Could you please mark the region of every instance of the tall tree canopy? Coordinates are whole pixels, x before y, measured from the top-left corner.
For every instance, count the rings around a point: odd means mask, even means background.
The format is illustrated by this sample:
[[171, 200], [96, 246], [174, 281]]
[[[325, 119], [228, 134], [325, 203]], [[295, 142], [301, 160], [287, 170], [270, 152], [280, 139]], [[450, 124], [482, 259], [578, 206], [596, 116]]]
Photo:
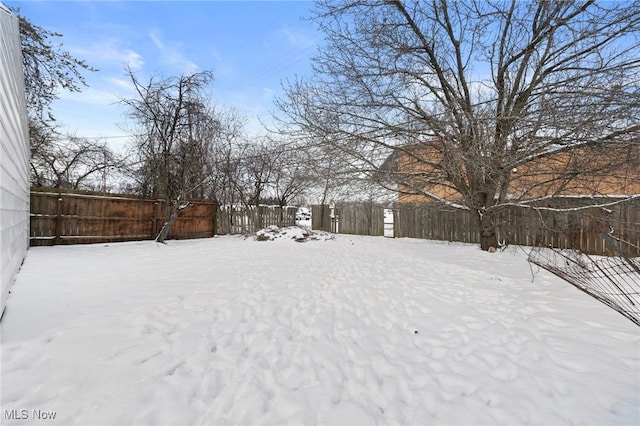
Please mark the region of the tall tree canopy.
[[[354, 170], [385, 183], [391, 182], [405, 192], [456, 204], [473, 212], [482, 229], [481, 246], [485, 249], [498, 244], [491, 217], [505, 204], [530, 200], [534, 192], [526, 189], [514, 194], [515, 170], [567, 152], [582, 152], [598, 158], [564, 173], [544, 179], [576, 179], [596, 163], [602, 170], [614, 146], [637, 144], [640, 139], [640, 3], [634, 2], [481, 0], [475, 1], [323, 1], [318, 1], [314, 19], [326, 36], [326, 44], [314, 59], [315, 77], [288, 85], [285, 96], [278, 101], [281, 131], [316, 136], [344, 158], [348, 157]], [[389, 168], [391, 154], [413, 166]], [[458, 199], [441, 194], [457, 194]]]
[[83, 60], [77, 58], [63, 48], [61, 43], [55, 41], [63, 36], [62, 34], [50, 31], [33, 23], [20, 13], [19, 8], [9, 8], [18, 17], [19, 22], [27, 104], [32, 125], [40, 125], [54, 121], [51, 109], [51, 104], [58, 96], [60, 90], [68, 90], [74, 92], [79, 92], [86, 83], [83, 73], [85, 71], [98, 71]]

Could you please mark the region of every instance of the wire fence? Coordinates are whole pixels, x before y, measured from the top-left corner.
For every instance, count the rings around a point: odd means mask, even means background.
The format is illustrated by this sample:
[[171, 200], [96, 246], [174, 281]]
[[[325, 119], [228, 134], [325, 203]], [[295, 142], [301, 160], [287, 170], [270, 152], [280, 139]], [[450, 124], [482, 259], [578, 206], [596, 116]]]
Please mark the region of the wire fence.
[[629, 257], [625, 253], [638, 247], [626, 241], [604, 234], [604, 239], [618, 255], [608, 257], [592, 256], [575, 250], [546, 247], [536, 247], [529, 253], [529, 261], [551, 272], [613, 309], [640, 326], [640, 258]]

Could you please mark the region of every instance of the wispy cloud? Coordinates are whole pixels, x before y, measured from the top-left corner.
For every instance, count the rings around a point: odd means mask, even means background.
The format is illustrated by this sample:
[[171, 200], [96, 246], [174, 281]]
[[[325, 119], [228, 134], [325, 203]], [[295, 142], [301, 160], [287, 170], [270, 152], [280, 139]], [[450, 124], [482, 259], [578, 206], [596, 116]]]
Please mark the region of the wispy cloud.
[[89, 64], [98, 68], [109, 68], [114, 67], [121, 68], [123, 64], [129, 66], [132, 70], [136, 71], [141, 69], [144, 63], [143, 56], [134, 50], [122, 46], [123, 42], [116, 38], [109, 38], [94, 42], [85, 47], [73, 49], [73, 53], [86, 60]]
[[65, 91], [60, 93], [60, 100], [72, 100], [79, 103], [100, 106], [106, 106], [115, 104], [119, 102], [121, 98], [118, 94], [108, 88], [103, 88], [89, 87], [84, 89], [80, 92], [71, 92]]
[[181, 44], [179, 43], [163, 40], [159, 31], [155, 30], [148, 34], [153, 43], [159, 51], [160, 55], [160, 58], [165, 64], [175, 68], [182, 72], [193, 72], [198, 70], [199, 66], [195, 63], [187, 58], [182, 52], [183, 48]]
[[118, 105], [122, 99], [130, 98], [136, 96], [135, 90], [131, 81], [127, 79], [113, 75], [108, 75], [101, 73], [97, 73], [97, 75], [93, 75], [88, 87], [83, 87], [81, 92], [60, 91], [59, 96], [60, 100], [67, 101], [73, 101], [79, 105], [78, 109], [81, 110], [89, 106], [111, 106]]
[[115, 77], [107, 77], [106, 80], [109, 84], [120, 89], [127, 92], [132, 92], [134, 91], [134, 87], [131, 81], [126, 79]]
[[141, 56], [137, 53], [133, 51], [129, 50], [127, 51], [126, 52], [126, 63], [131, 69], [136, 70], [140, 69], [144, 63]]

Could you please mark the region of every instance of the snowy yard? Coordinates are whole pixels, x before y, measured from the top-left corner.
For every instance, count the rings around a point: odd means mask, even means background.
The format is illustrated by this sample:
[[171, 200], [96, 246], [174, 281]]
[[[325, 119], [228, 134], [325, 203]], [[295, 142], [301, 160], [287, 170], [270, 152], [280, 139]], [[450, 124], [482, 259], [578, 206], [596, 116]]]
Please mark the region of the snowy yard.
[[[234, 237], [169, 242], [166, 246], [150, 242], [31, 248], [10, 296], [2, 323], [2, 422], [6, 424], [153, 424], [157, 425], [236, 424], [393, 424], [541, 424], [640, 425], [640, 331], [633, 323], [545, 271], [530, 268], [522, 251], [512, 250], [489, 255], [472, 245], [341, 235], [334, 240], [297, 243], [290, 240], [258, 241]], [[56, 419], [37, 420], [43, 413]]]

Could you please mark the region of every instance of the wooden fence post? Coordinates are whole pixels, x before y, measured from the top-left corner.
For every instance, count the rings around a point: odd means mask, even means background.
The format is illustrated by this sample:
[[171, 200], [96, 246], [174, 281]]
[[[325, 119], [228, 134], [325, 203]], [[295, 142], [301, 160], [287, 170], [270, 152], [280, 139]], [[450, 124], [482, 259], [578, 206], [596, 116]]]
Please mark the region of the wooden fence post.
[[159, 205], [158, 201], [155, 201], [154, 204], [152, 222], [152, 228], [150, 238], [154, 239], [157, 234], [157, 226], [158, 206]]
[[55, 233], [55, 237], [54, 244], [56, 245], [60, 244], [61, 240], [62, 217], [62, 207], [63, 199], [61, 194], [58, 194], [56, 210]]
[[217, 230], [217, 219], [218, 209], [218, 205], [217, 203], [213, 205], [212, 212], [212, 237], [216, 236]]
[[393, 206], [392, 214], [393, 220], [393, 236], [394, 238], [398, 238], [400, 237], [399, 228], [400, 230], [400, 225], [399, 221], [401, 220], [400, 217], [400, 212], [397, 203]]

